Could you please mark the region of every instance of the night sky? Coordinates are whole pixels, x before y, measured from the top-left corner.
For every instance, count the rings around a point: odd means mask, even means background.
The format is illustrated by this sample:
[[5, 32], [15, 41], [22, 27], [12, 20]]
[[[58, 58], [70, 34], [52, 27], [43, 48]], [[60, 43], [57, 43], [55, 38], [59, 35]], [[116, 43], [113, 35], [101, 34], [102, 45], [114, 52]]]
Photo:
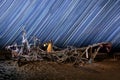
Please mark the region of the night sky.
[[0, 44], [1, 48], [5, 47], [7, 45], [12, 44], [16, 42], [21, 45], [22, 37], [22, 31], [23, 27], [25, 29], [27, 33], [27, 37], [30, 43], [31, 41], [32, 43], [32, 37], [35, 36], [39, 38], [41, 42], [42, 43], [51, 40], [53, 40], [54, 44], [60, 47], [73, 46], [79, 47], [86, 46], [96, 43], [101, 42], [110, 42], [113, 44], [113, 48], [120, 48], [120, 0], [0, 0]]

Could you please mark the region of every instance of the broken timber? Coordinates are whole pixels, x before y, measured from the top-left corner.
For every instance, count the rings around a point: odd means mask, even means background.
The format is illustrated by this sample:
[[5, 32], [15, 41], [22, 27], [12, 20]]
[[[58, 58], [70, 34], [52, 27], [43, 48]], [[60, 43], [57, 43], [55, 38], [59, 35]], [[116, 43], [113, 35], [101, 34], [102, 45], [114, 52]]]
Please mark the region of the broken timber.
[[99, 43], [91, 45], [90, 45], [87, 47], [78, 48], [72, 49], [68, 50], [70, 49], [66, 49], [61, 51], [54, 51], [50, 53], [51, 55], [57, 58], [57, 62], [60, 63], [67, 62], [65, 61], [69, 59], [70, 61], [70, 58], [74, 58], [75, 60], [74, 59], [74, 64], [79, 64], [81, 62], [82, 63], [86, 63], [87, 60], [89, 64], [90, 63], [93, 63], [91, 62], [95, 60], [94, 59], [98, 53], [101, 48], [103, 48], [103, 46], [108, 47], [105, 45], [110, 45], [107, 49], [106, 47], [107, 51], [108, 49], [112, 49], [111, 48], [111, 43], [105, 42], [101, 42], [103, 43]]

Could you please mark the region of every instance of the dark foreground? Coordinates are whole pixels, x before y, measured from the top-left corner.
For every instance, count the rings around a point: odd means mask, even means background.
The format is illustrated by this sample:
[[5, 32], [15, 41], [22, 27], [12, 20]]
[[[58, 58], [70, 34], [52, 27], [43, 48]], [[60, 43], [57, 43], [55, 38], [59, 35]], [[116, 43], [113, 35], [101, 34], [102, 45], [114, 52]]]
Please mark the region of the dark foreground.
[[63, 64], [59, 64], [52, 62], [43, 61], [39, 62], [31, 62], [27, 63], [20, 67], [18, 66], [16, 62], [11, 60], [5, 61], [0, 61], [0, 80], [120, 80], [120, 61], [118, 60], [116, 61], [112, 59], [107, 59], [99, 62], [97, 62], [90, 64], [86, 64], [82, 66], [74, 66], [70, 63]]

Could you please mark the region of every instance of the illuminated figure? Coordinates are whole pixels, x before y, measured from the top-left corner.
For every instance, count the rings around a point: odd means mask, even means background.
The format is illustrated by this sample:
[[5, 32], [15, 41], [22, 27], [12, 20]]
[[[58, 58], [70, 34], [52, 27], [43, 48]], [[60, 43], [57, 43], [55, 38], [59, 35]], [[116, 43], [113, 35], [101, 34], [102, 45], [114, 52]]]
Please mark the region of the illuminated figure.
[[48, 53], [52, 52], [52, 41], [49, 41], [48, 44], [47, 51]]
[[22, 53], [27, 54], [28, 54], [29, 51], [30, 53], [30, 46], [26, 37], [26, 33], [24, 29], [23, 31], [22, 38], [22, 47], [23, 45]]

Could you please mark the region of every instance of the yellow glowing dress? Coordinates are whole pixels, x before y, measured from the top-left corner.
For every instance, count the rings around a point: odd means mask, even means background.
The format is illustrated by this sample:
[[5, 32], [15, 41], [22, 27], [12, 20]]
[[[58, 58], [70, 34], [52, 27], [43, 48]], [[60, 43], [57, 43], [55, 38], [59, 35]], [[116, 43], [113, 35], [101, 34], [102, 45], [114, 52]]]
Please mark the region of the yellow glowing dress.
[[49, 54], [52, 50], [52, 43], [48, 43], [47, 51]]

